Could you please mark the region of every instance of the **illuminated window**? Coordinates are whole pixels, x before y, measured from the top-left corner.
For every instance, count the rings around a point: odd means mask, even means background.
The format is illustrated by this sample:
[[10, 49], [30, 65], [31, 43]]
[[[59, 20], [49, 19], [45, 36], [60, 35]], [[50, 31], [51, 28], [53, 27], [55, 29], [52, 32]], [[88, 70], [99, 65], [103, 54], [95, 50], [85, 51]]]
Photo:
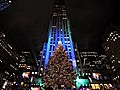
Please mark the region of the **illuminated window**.
[[109, 41], [109, 38], [106, 40]]
[[115, 66], [112, 66], [112, 70], [114, 67]]
[[109, 50], [109, 46], [108, 48], [107, 46], [106, 51]]
[[11, 3], [11, 1], [7, 1], [10, 3]]
[[63, 19], [67, 19], [65, 16]]
[[39, 75], [42, 76], [42, 74]]
[[91, 84], [92, 88], [92, 89], [96, 89], [95, 85], [93, 84]]
[[111, 36], [113, 33], [114, 32], [111, 32]]
[[112, 70], [115, 72], [116, 70], [117, 69]]
[[112, 63], [116, 62], [114, 61], [116, 60], [112, 60]]
[[117, 39], [117, 37], [114, 38]]
[[57, 26], [53, 26], [51, 27], [55, 27]]
[[120, 63], [120, 61], [117, 62]]
[[76, 61], [79, 62], [79, 60]]
[[43, 71], [43, 68], [41, 68], [41, 71]]
[[100, 89], [100, 85], [99, 84], [95, 84], [96, 89]]
[[1, 64], [2, 62], [2, 60], [0, 60]]
[[34, 73], [37, 74], [37, 72]]

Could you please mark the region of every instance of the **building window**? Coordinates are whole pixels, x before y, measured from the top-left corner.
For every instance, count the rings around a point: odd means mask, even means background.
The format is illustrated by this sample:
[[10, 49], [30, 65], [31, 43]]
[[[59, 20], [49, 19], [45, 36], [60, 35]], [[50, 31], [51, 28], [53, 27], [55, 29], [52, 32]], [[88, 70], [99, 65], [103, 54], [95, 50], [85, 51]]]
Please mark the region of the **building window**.
[[105, 51], [109, 50], [109, 47], [107, 47]]

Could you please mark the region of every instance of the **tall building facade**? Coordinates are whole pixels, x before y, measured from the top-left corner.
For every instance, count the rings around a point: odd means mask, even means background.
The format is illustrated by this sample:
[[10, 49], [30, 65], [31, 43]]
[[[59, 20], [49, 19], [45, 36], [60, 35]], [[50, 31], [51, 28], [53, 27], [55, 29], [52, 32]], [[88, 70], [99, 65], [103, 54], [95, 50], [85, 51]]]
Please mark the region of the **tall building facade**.
[[113, 73], [112, 75], [113, 79], [116, 83], [120, 83], [120, 71], [119, 73], [120, 67], [120, 27], [118, 26], [116, 26], [112, 24], [108, 27], [108, 32], [107, 33], [109, 34], [105, 34], [103, 38], [103, 42], [102, 45], [106, 53], [106, 54], [108, 57], [110, 61], [111, 66]]
[[[35, 63], [31, 63], [32, 61], [32, 56], [31, 52], [27, 51], [22, 51], [20, 57], [19, 68], [23, 69], [23, 71], [28, 70], [32, 70], [32, 66], [36, 64]], [[21, 69], [21, 71], [22, 71], [22, 70]]]
[[[83, 87], [83, 86], [87, 87], [88, 85], [88, 83], [91, 87], [91, 84], [96, 84], [91, 82], [93, 82], [89, 77], [89, 80], [87, 76], [91, 76], [93, 75], [97, 79], [101, 80], [98, 84], [97, 82], [97, 86], [94, 87], [97, 87], [98, 85], [100, 89], [100, 84], [105, 82], [100, 82], [102, 81], [101, 76], [102, 77], [99, 71], [102, 65], [102, 61], [103, 62], [107, 60], [100, 60], [107, 57], [105, 56], [98, 56], [96, 52], [90, 53], [81, 53], [82, 55], [80, 56], [77, 45], [73, 43], [70, 28], [70, 23], [67, 16], [66, 8], [65, 4], [65, 0], [55, 0], [54, 5], [53, 11], [52, 18], [49, 24], [49, 27], [48, 32], [49, 30], [48, 37], [48, 41], [45, 43], [44, 43], [42, 52], [40, 52], [41, 56], [40, 54], [41, 58], [39, 60], [40, 63], [39, 74], [41, 77], [41, 78], [45, 76], [52, 77], [52, 75], [45, 74], [43, 73], [48, 73], [45, 71], [43, 71], [48, 69], [48, 71], [51, 70], [50, 74], [52, 72], [52, 68], [48, 68], [50, 67], [49, 62], [50, 59], [52, 63], [51, 56], [53, 57], [55, 52], [55, 50], [58, 45], [62, 45], [68, 56], [69, 61], [71, 61], [73, 69], [78, 70], [76, 71], [80, 73], [76, 73], [76, 77], [75, 83], [76, 87]], [[90, 64], [87, 63], [86, 57], [88, 58], [89, 56], [89, 54], [91, 54], [90, 59], [92, 61], [89, 61]], [[84, 68], [85, 67], [87, 67], [88, 68], [84, 69], [81, 62], [83, 61]], [[57, 61], [60, 59], [54, 59]], [[86, 69], [89, 69], [91, 68], [91, 71]], [[105, 67], [109, 68], [109, 66], [107, 66]], [[91, 66], [89, 68], [87, 66]], [[86, 72], [87, 74], [86, 76], [85, 77]], [[50, 78], [51, 79], [47, 81], [49, 81], [52, 79]], [[48, 83], [51, 84], [52, 82], [51, 83], [47, 82]], [[90, 73], [92, 74], [88, 75]], [[79, 77], [77, 77], [78, 74]], [[45, 80], [46, 79], [42, 80], [45, 81]], [[90, 84], [89, 82], [91, 80]], [[86, 56], [87, 54], [88, 56]], [[98, 59], [99, 57], [99, 61]], [[105, 65], [107, 65], [106, 63]], [[54, 69], [53, 71], [55, 71]], [[83, 77], [82, 75], [83, 73]], [[49, 84], [45, 84], [47, 85]], [[58, 76], [59, 78], [59, 75]]]
[[[80, 55], [84, 71], [87, 76], [91, 77], [93, 81], [90, 83], [98, 83], [96, 84], [105, 83], [110, 83], [111, 81], [111, 74], [112, 72], [109, 61], [108, 60], [106, 55], [102, 54], [103, 55], [96, 53], [98, 52], [80, 52]], [[96, 80], [98, 81], [95, 81]]]
[[[17, 88], [16, 82], [19, 83], [23, 81], [26, 81], [22, 78], [26, 75], [29, 75], [30, 77], [30, 72], [34, 71], [33, 72], [36, 70], [36, 65], [33, 55], [30, 51], [24, 51], [20, 52], [17, 48], [16, 46], [7, 35], [8, 34], [5, 34], [3, 29], [4, 28], [0, 27], [0, 88], [3, 88], [4, 89], [8, 87], [8, 88], [12, 86], [13, 86], [13, 81], [15, 86], [16, 85]], [[26, 80], [27, 83], [31, 81], [25, 78]]]
[[5, 34], [2, 32], [0, 32], [0, 58], [1, 64], [5, 67], [7, 67], [3, 69], [7, 69], [9, 71], [10, 69], [10, 73], [12, 71], [16, 71], [17, 70], [17, 66], [19, 61], [19, 53], [16, 48], [17, 47], [13, 46], [12, 42], [11, 44], [10, 42], [7, 38]]
[[103, 55], [96, 53], [98, 52], [80, 52], [80, 55], [81, 59], [85, 72], [93, 73], [97, 72], [101, 73], [103, 71], [99, 70], [102, 68], [111, 69], [110, 66], [110, 64], [108, 60], [106, 55], [102, 54]]
[[54, 51], [54, 50], [58, 44], [62, 44], [62, 45], [66, 51], [69, 57], [69, 60], [72, 61], [73, 68], [76, 68], [76, 63], [74, 50], [74, 46], [71, 35], [70, 27], [70, 23], [67, 16], [66, 8], [65, 4], [65, 0], [55, 0], [54, 4], [54, 8], [51, 21], [50, 20], [49, 27], [48, 42], [46, 43], [44, 43], [43, 49], [42, 53], [41, 64], [44, 63], [45, 67], [46, 67], [50, 58]]
[[20, 55], [17, 49], [16, 48], [16, 47], [13, 42], [10, 41], [5, 33], [4, 34], [2, 28], [0, 28], [0, 88], [3, 88], [1, 87], [5, 88], [4, 85], [5, 82], [7, 81], [11, 81], [15, 80], [15, 75], [18, 71], [19, 70], [18, 66], [19, 60], [19, 55]]

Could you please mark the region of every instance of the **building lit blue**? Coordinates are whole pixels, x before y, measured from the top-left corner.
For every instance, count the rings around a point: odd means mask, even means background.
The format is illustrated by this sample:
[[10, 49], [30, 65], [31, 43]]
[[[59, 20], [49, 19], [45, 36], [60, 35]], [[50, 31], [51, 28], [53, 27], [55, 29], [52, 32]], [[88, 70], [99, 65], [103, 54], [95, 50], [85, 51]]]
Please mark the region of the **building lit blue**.
[[64, 0], [55, 0], [53, 14], [52, 13], [52, 18], [49, 24], [49, 30], [48, 28], [49, 33], [48, 36], [48, 42], [46, 43], [44, 43], [42, 55], [42, 56], [41, 60], [42, 59], [41, 63], [44, 63], [45, 67], [49, 64], [48, 63], [49, 59], [54, 52], [55, 47], [59, 44], [62, 44], [68, 55], [69, 59], [69, 61], [72, 61], [73, 68], [75, 69], [76, 67], [76, 63], [74, 50], [74, 46], [71, 35], [70, 27], [70, 23], [67, 16], [65, 4]]

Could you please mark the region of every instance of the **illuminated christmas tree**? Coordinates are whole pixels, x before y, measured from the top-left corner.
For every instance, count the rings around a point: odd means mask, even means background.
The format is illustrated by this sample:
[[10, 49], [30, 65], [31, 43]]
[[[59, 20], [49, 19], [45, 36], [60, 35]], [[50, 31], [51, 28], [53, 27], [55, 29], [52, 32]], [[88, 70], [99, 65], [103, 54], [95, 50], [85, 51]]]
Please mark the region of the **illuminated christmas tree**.
[[63, 46], [60, 44], [55, 48], [55, 50], [51, 57], [50, 58], [48, 65], [48, 66], [45, 71], [44, 74], [43, 80], [45, 84], [45, 85], [51, 87], [55, 89], [59, 87], [59, 86], [61, 87], [72, 88], [73, 85], [74, 87], [75, 73], [72, 68], [72, 64], [69, 60], [68, 62], [68, 56], [64, 49], [63, 50]]

